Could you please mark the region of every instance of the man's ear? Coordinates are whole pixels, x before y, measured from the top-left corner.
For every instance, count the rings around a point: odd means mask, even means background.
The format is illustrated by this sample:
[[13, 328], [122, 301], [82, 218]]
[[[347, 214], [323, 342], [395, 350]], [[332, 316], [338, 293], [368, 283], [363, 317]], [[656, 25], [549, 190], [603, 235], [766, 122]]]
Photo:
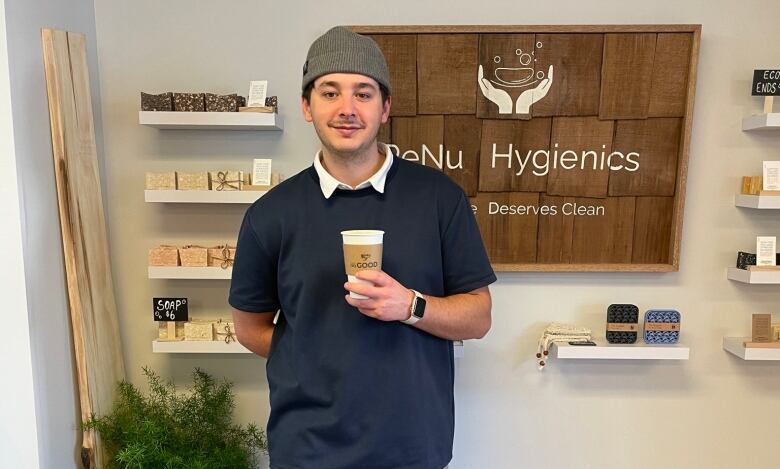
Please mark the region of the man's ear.
[[383, 107], [382, 117], [381, 121], [383, 124], [387, 122], [389, 118], [390, 111], [392, 103], [392, 96], [388, 96], [387, 100], [384, 102]]
[[302, 96], [301, 99], [301, 107], [304, 118], [307, 122], [312, 122], [313, 118], [311, 112], [311, 107], [309, 102], [306, 98]]

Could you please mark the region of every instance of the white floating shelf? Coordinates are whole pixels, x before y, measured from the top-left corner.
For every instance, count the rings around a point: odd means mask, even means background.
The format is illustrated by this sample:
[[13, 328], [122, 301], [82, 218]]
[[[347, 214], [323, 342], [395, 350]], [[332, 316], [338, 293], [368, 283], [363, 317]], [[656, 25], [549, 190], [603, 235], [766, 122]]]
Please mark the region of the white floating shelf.
[[146, 202], [177, 203], [208, 203], [231, 204], [251, 204], [268, 192], [266, 191], [217, 191], [195, 190], [144, 190], [144, 197]]
[[689, 347], [678, 344], [647, 344], [638, 342], [634, 344], [611, 344], [593, 340], [598, 344], [594, 346], [573, 346], [566, 343], [561, 344], [556, 343], [551, 346], [550, 355], [559, 359], [603, 359], [626, 360], [688, 360], [690, 351]]
[[734, 267], [730, 267], [728, 270], [728, 279], [744, 283], [753, 284], [780, 284], [780, 270], [774, 271], [750, 271]]
[[153, 343], [153, 353], [231, 353], [248, 354], [252, 352], [236, 341], [232, 341], [228, 344], [222, 340], [214, 341], [165, 341], [155, 340]]
[[770, 113], [768, 114], [759, 114], [743, 118], [742, 125], [742, 131], [757, 130], [780, 129], [780, 113]]
[[[232, 341], [229, 345], [223, 341], [163, 341], [155, 340], [153, 343], [153, 353], [235, 353], [246, 354], [253, 353], [236, 341]], [[463, 358], [463, 341], [456, 341], [454, 344], [454, 358]]]
[[752, 340], [747, 337], [723, 337], [723, 349], [731, 353], [744, 360], [780, 361], [780, 349], [764, 348], [747, 348], [744, 346], [744, 342]]
[[740, 207], [759, 209], [780, 209], [780, 196], [767, 196], [751, 195], [737, 194], [735, 197], [735, 206]]
[[181, 112], [159, 111], [139, 111], [139, 124], [162, 129], [189, 129], [234, 130], [283, 130], [283, 118], [275, 113], [239, 112]]
[[148, 279], [230, 279], [232, 274], [232, 268], [223, 269], [220, 267], [187, 267], [175, 266], [171, 267], [163, 266], [148, 266]]

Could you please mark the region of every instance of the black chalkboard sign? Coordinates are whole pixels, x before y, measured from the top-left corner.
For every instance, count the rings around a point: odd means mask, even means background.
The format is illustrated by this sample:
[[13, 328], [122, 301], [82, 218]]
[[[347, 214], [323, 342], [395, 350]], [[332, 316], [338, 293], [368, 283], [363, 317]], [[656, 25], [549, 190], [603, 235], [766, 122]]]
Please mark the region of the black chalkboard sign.
[[153, 298], [153, 311], [154, 321], [188, 321], [188, 302], [187, 298]]
[[754, 70], [754, 74], [752, 88], [752, 96], [780, 96], [780, 70]]

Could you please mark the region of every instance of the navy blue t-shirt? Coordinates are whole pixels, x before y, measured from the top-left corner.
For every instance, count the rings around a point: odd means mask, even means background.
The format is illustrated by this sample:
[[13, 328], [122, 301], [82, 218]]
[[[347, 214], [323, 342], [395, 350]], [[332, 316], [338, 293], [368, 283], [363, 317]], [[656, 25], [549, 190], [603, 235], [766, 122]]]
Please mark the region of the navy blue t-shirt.
[[277, 186], [247, 209], [240, 231], [228, 303], [238, 310], [271, 314], [280, 311], [266, 366], [270, 392], [271, 412], [267, 428], [272, 469], [441, 469], [451, 460], [454, 427], [453, 374], [453, 343], [399, 322], [384, 322], [365, 316], [345, 301], [346, 292], [341, 230], [374, 229], [384, 230], [383, 270], [406, 287], [437, 297], [472, 291], [496, 281], [473, 214], [463, 190], [441, 172], [395, 157], [388, 174], [383, 194], [371, 187], [353, 191], [338, 189], [326, 200], [313, 165]]

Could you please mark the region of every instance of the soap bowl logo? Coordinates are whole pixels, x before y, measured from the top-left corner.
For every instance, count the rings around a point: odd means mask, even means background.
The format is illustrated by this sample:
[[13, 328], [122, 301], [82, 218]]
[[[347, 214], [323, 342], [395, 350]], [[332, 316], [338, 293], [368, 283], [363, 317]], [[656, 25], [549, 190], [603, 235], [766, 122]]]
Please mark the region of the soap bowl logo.
[[[513, 52], [493, 56], [493, 73], [486, 78], [483, 65], [479, 64], [478, 75], [478, 84], [483, 95], [489, 100], [498, 106], [499, 114], [529, 114], [531, 105], [539, 101], [546, 96], [553, 82], [553, 66], [550, 64], [546, 77], [544, 71], [534, 71], [535, 51], [528, 53], [518, 48]], [[520, 93], [515, 102], [507, 90], [519, 89]], [[542, 42], [536, 42], [536, 49], [541, 49], [543, 46]]]

